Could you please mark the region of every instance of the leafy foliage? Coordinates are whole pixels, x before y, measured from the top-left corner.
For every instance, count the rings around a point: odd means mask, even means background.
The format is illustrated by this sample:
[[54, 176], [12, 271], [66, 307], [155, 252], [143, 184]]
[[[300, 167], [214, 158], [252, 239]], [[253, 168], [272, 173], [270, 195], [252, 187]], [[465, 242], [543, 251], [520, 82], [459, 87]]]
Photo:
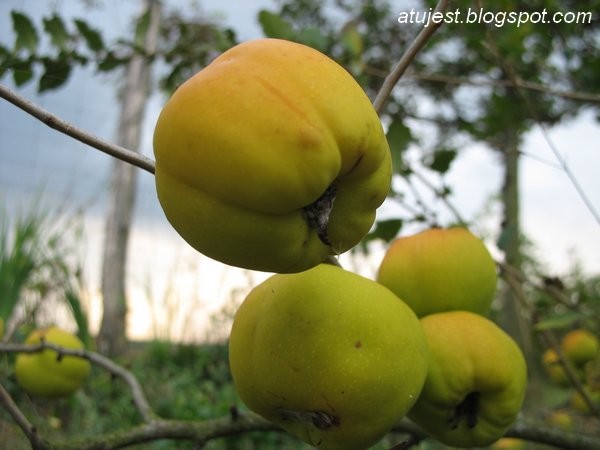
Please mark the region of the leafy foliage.
[[[58, 89], [65, 84], [76, 67], [92, 65], [100, 72], [110, 72], [121, 68], [129, 62], [133, 56], [143, 52], [142, 39], [149, 25], [150, 16], [148, 11], [140, 16], [134, 25], [134, 36], [133, 40], [121, 39], [113, 44], [106, 43], [102, 32], [82, 18], [74, 18], [68, 22], [56, 13], [41, 19], [41, 26], [35, 23], [26, 15], [13, 10], [11, 15], [15, 39], [12, 49], [0, 44], [0, 77], [12, 72], [13, 82], [19, 87], [36, 79], [36, 68], [41, 68], [37, 91], [42, 92]], [[145, 56], [155, 60], [162, 59], [166, 64], [167, 72], [160, 81], [161, 87], [170, 92], [193, 73], [203, 67], [213, 58], [236, 43], [235, 33], [203, 17], [184, 15], [173, 10], [162, 20], [160, 46], [155, 54]], [[41, 36], [46, 36], [47, 42], [42, 42]]]
[[43, 326], [44, 322], [37, 315], [44, 316], [43, 311], [54, 310], [60, 305], [70, 313], [78, 327], [79, 336], [88, 346], [91, 342], [87, 315], [82, 305], [79, 261], [73, 259], [74, 251], [65, 240], [64, 230], [69, 229], [77, 234], [76, 223], [55, 222], [50, 215], [33, 210], [22, 216], [12, 220], [3, 209], [0, 213], [0, 291], [2, 295], [0, 303], [0, 315], [17, 333], [24, 332], [36, 326]]

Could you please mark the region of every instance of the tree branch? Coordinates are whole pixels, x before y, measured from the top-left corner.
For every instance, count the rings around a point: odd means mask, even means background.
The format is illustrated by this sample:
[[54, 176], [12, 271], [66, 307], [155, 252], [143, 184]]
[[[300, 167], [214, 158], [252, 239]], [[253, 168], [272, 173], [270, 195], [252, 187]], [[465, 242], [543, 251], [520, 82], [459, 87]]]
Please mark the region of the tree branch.
[[[384, 104], [389, 97], [395, 85], [405, 72], [418, 53], [424, 46], [429, 39], [441, 25], [441, 21], [430, 23], [423, 27], [415, 39], [392, 70], [386, 77], [373, 103], [375, 110], [380, 114]], [[446, 9], [448, 4], [448, 0], [439, 0], [433, 13], [443, 13]]]
[[36, 118], [49, 127], [116, 158], [131, 164], [148, 172], [154, 175], [155, 165], [153, 160], [147, 157], [120, 146], [110, 143], [79, 128], [61, 119], [35, 104], [4, 85], [0, 84], [0, 96], [17, 107]]
[[[570, 383], [581, 396], [594, 415], [600, 418], [600, 413], [590, 396], [577, 376], [573, 367], [564, 354], [560, 345], [555, 335], [549, 330], [542, 330], [541, 334], [547, 345], [555, 351], [558, 357], [558, 361], [564, 370]], [[533, 325], [535, 326], [536, 320], [531, 307], [527, 301], [526, 295], [523, 289], [520, 280], [513, 274], [519, 272], [511, 266], [511, 270], [504, 269], [504, 266], [500, 266], [503, 268], [502, 272], [507, 283], [512, 290], [519, 301], [525, 307], [532, 318]], [[545, 289], [543, 290], [551, 295], [555, 294], [552, 290]], [[522, 274], [522, 279], [526, 278]]]
[[282, 432], [281, 428], [253, 413], [245, 413], [234, 416], [226, 416], [214, 419], [199, 421], [165, 420], [161, 419], [129, 429], [110, 434], [106, 434], [87, 439], [77, 440], [56, 444], [54, 448], [62, 450], [99, 450], [118, 449], [137, 444], [165, 439], [186, 440], [195, 442], [200, 446], [216, 438], [238, 435], [249, 432], [264, 431], [262, 432], [277, 431]]
[[405, 75], [409, 78], [424, 81], [437, 82], [447, 84], [481, 86], [502, 87], [517, 88], [540, 92], [550, 95], [576, 101], [580, 101], [600, 104], [600, 94], [596, 94], [587, 92], [579, 92], [560, 90], [551, 88], [543, 84], [523, 80], [517, 76], [513, 79], [499, 80], [475, 80], [470, 78], [450, 76], [447, 75], [412, 72]]
[[47, 349], [55, 350], [60, 356], [73, 356], [85, 359], [98, 366], [103, 368], [111, 374], [122, 379], [128, 386], [131, 391], [134, 403], [141, 416], [145, 422], [152, 422], [156, 417], [148, 401], [138, 380], [133, 374], [102, 355], [82, 349], [68, 349], [46, 341], [42, 341], [41, 343], [33, 345], [0, 343], [0, 352], [9, 353], [37, 353]]
[[49, 444], [41, 439], [37, 432], [36, 428], [32, 425], [14, 402], [10, 395], [0, 383], [0, 405], [1, 403], [24, 433], [31, 444], [34, 450], [39, 450], [48, 448]]

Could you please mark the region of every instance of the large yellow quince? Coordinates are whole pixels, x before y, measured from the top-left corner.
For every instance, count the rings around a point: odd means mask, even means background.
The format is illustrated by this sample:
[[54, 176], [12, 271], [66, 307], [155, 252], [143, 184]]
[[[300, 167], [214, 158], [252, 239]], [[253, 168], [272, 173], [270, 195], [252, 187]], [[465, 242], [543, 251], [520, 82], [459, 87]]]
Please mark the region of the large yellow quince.
[[203, 254], [227, 264], [255, 270], [284, 273], [305, 270], [322, 262], [330, 255], [344, 252], [355, 246], [366, 234], [374, 222], [375, 212], [387, 195], [391, 180], [391, 156], [381, 123], [367, 96], [347, 71], [325, 55], [307, 46], [279, 39], [258, 39], [232, 47], [179, 87], [165, 105], [155, 127], [156, 186], [159, 200], [169, 222], [188, 243]]
[[317, 448], [329, 450], [364, 450], [384, 436], [406, 413], [417, 399], [425, 378], [428, 357], [425, 339], [419, 321], [409, 307], [387, 289], [373, 281], [331, 265], [320, 265], [305, 272], [275, 275], [253, 289], [237, 312], [231, 332], [229, 347], [231, 372], [240, 397], [249, 408]]
[[[89, 361], [73, 356], [60, 356], [55, 350], [46, 349], [41, 352], [33, 353], [18, 353], [16, 360], [15, 373], [17, 382], [25, 391], [32, 395], [49, 398], [56, 398], [70, 395], [80, 388], [89, 374], [91, 367]], [[43, 340], [68, 349], [83, 349], [83, 344], [75, 335], [56, 327], [34, 330], [27, 338], [25, 343], [31, 345], [38, 344]]]
[[483, 242], [466, 228], [458, 227], [449, 229], [437, 228], [429, 229], [413, 235], [401, 237], [392, 242], [381, 263], [377, 276], [378, 281], [389, 288], [407, 303], [419, 317], [438, 312], [457, 310], [464, 310], [486, 315], [490, 310], [497, 283], [497, 276], [495, 263]]
[[417, 403], [409, 413], [409, 418], [442, 443], [456, 447], [480, 447], [488, 445], [502, 437], [517, 416], [524, 400], [527, 378], [526, 364], [522, 352], [510, 336], [488, 319], [474, 313], [462, 311], [453, 311], [428, 315], [420, 320], [426, 335], [430, 353], [430, 362], [426, 382]]

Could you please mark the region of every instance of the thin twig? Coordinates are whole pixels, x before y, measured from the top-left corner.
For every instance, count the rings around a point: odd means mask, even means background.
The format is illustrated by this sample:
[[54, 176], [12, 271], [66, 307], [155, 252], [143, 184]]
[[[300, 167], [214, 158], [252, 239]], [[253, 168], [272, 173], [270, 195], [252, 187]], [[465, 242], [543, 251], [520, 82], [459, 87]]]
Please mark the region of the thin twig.
[[[386, 77], [373, 103], [374, 109], [380, 114], [384, 104], [389, 97], [395, 85], [405, 72], [418, 53], [424, 46], [429, 39], [441, 25], [442, 21], [438, 21], [430, 23], [423, 27], [415, 39], [392, 70]], [[446, 9], [448, 4], [448, 0], [439, 0], [433, 13], [443, 13]]]
[[55, 350], [59, 355], [69, 356], [73, 356], [85, 359], [96, 365], [101, 367], [113, 375], [120, 378], [127, 384], [131, 391], [134, 403], [137, 409], [145, 422], [152, 422], [156, 417], [149, 403], [137, 378], [130, 372], [124, 368], [118, 365], [108, 358], [97, 353], [81, 349], [69, 349], [52, 343], [47, 341], [43, 341], [38, 344], [33, 345], [2, 343], [0, 345], [0, 352], [11, 353], [37, 353], [47, 349]]
[[25, 98], [4, 85], [0, 84], [0, 98], [3, 98], [17, 107], [36, 118], [49, 127], [116, 158], [131, 164], [152, 174], [155, 172], [155, 164], [153, 160], [143, 155], [125, 148], [108, 142], [81, 129], [63, 120]]
[[[548, 346], [554, 350], [557, 355], [559, 363], [564, 370], [570, 383], [581, 396], [594, 415], [600, 417], [600, 413], [589, 394], [579, 379], [572, 365], [565, 356], [555, 335], [551, 330], [542, 330], [541, 335]], [[503, 270], [503, 277], [523, 307], [527, 308], [528, 312], [532, 318], [533, 325], [535, 326], [535, 317], [532, 313], [532, 308], [527, 299], [522, 287], [522, 282], [512, 274], [516, 272]]]
[[[516, 88], [516, 92], [530, 115], [540, 128], [544, 139], [557, 160], [562, 169], [573, 186], [586, 207], [596, 221], [600, 226], [600, 214], [596, 209], [588, 196], [555, 145], [549, 135], [548, 129], [539, 117], [528, 96], [524, 94], [523, 89], [519, 87], [519, 78], [515, 69], [512, 64], [503, 57], [488, 28], [486, 35], [486, 43], [488, 48], [510, 80]], [[478, 1], [479, 5], [482, 3]]]
[[476, 79], [438, 74], [433, 74], [414, 72], [410, 72], [405, 75], [406, 78], [448, 84], [480, 86], [516, 88], [540, 92], [553, 96], [564, 98], [570, 100], [600, 104], [600, 94], [585, 92], [566, 91], [552, 88], [543, 84], [523, 80], [517, 77], [513, 79], [502, 79], [498, 80], [488, 79]]
[[48, 443], [42, 440], [38, 434], [36, 428], [28, 420], [13, 400], [10, 395], [0, 383], [0, 402], [4, 407], [29, 440], [34, 450], [50, 448], [49, 447]]

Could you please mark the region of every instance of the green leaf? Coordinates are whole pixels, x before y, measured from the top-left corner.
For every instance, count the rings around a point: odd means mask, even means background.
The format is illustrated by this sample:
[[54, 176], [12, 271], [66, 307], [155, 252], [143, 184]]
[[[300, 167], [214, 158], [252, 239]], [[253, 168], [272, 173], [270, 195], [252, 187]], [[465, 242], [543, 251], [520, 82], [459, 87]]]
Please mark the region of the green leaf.
[[442, 173], [446, 173], [449, 169], [451, 164], [454, 160], [457, 155], [457, 151], [452, 149], [438, 149], [433, 154], [428, 156], [424, 162], [428, 167], [437, 172]]
[[381, 239], [388, 243], [392, 241], [398, 234], [404, 222], [400, 219], [388, 219], [386, 220], [377, 221], [375, 229], [368, 235], [370, 240], [377, 239]]
[[135, 43], [139, 46], [143, 46], [146, 34], [150, 23], [151, 15], [151, 9], [148, 9], [138, 20], [136, 24], [135, 33]]
[[13, 80], [16, 86], [21, 86], [30, 81], [33, 76], [33, 72], [31, 60], [27, 59], [28, 60], [20, 60], [17, 62], [13, 62], [11, 68], [13, 76]]
[[307, 27], [300, 31], [297, 37], [299, 42], [309, 46], [318, 50], [322, 52], [326, 52], [328, 45], [328, 39], [326, 35], [324, 35], [320, 29], [316, 27]]
[[44, 67], [44, 72], [39, 80], [38, 91], [43, 92], [49, 90], [55, 89], [63, 85], [67, 80], [71, 71], [71, 64], [65, 59], [61, 58], [59, 59], [45, 59], [43, 63]]
[[126, 63], [127, 59], [117, 57], [114, 53], [109, 51], [106, 55], [98, 64], [98, 70], [102, 72], [108, 72]]
[[98, 30], [92, 28], [84, 21], [80, 19], [75, 19], [74, 21], [77, 28], [86, 42], [89, 49], [94, 52], [99, 52], [105, 48], [103, 40], [101, 34]]
[[403, 153], [408, 147], [413, 138], [412, 134], [409, 128], [401, 121], [395, 120], [389, 127], [386, 135], [391, 152], [394, 173], [404, 173], [406, 170], [406, 166], [403, 159]]
[[92, 341], [88, 325], [88, 318], [82, 306], [82, 302], [80, 296], [73, 290], [68, 289], [65, 293], [65, 299], [71, 310], [74, 319], [78, 328], [78, 335], [83, 342], [85, 347], [89, 349], [91, 347]]
[[258, 20], [263, 30], [264, 35], [271, 38], [287, 39], [291, 39], [294, 37], [295, 33], [291, 24], [283, 19], [281, 16], [266, 10], [260, 10], [258, 14]]
[[49, 19], [45, 18], [43, 19], [44, 29], [49, 36], [50, 36], [51, 44], [61, 50], [65, 50], [70, 39], [70, 36], [62, 20], [59, 16], [55, 14]]
[[354, 58], [359, 58], [362, 54], [364, 49], [364, 45], [363, 38], [361, 34], [358, 30], [357, 24], [355, 21], [351, 21], [343, 27], [340, 40], [342, 44], [346, 49]]
[[580, 320], [586, 316], [580, 312], [574, 311], [570, 311], [560, 315], [548, 317], [541, 320], [535, 325], [534, 329], [537, 331], [542, 331], [552, 329], [567, 329], [576, 322]]
[[32, 21], [25, 15], [16, 11], [11, 11], [13, 27], [16, 36], [15, 39], [15, 53], [22, 49], [26, 49], [31, 53], [35, 53], [39, 41], [39, 37], [36, 29]]

